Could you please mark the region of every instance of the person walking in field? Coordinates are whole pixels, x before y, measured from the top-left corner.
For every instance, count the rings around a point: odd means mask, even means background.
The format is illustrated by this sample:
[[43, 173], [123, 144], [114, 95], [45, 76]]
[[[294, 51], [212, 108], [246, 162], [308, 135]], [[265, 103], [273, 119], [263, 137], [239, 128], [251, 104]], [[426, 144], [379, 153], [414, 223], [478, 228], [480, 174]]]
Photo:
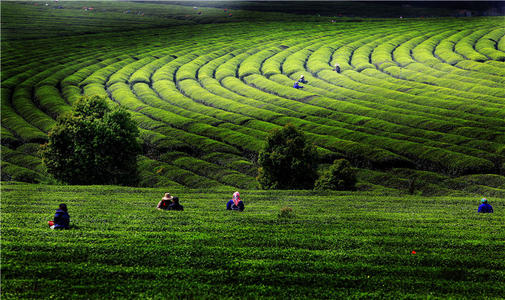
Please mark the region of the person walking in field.
[[236, 191], [233, 195], [232, 199], [227, 202], [226, 209], [229, 210], [234, 210], [243, 211], [245, 208], [243, 201], [240, 199], [240, 195], [238, 191]]
[[48, 222], [51, 229], [69, 229], [70, 218], [66, 204], [62, 203], [56, 211], [56, 212], [54, 216], [54, 220]]
[[338, 73], [342, 72], [341, 71], [340, 66], [337, 62], [335, 65], [335, 68], [332, 70]]
[[296, 89], [301, 89], [304, 87], [298, 84], [300, 83], [297, 81], [295, 82], [293, 87]]
[[173, 197], [169, 194], [171, 193], [165, 193], [165, 194], [161, 201], [158, 203], [157, 208], [157, 209], [162, 210], [168, 210], [170, 205], [172, 204]]
[[173, 197], [172, 199], [172, 203], [168, 206], [168, 210], [170, 210], [183, 211], [184, 210], [182, 205], [179, 204], [179, 198], [177, 197]]
[[488, 205], [488, 200], [486, 198], [482, 198], [481, 200], [481, 204], [478, 208], [478, 213], [493, 213], [493, 209], [491, 205], [489, 203]]
[[299, 77], [301, 78], [297, 81], [300, 83], [304, 83], [304, 84], [309, 82], [307, 81], [306, 81], [303, 74]]

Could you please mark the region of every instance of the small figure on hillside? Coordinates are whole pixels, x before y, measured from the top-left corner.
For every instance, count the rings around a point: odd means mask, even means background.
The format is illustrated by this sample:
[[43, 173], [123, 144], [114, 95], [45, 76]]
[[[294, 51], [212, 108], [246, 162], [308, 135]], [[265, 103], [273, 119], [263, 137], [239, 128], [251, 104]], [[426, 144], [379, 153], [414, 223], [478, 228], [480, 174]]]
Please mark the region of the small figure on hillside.
[[173, 197], [169, 194], [171, 193], [165, 193], [165, 194], [161, 201], [158, 203], [157, 208], [157, 209], [162, 210], [168, 210], [170, 205], [172, 204]]
[[308, 83], [308, 81], [306, 81], [303, 74], [299, 77], [301, 78], [297, 81], [300, 83]]
[[297, 81], [295, 82], [293, 87], [296, 89], [301, 89], [304, 87], [298, 84], [300, 83]]
[[488, 205], [488, 200], [486, 198], [482, 198], [481, 200], [481, 204], [478, 208], [478, 213], [493, 213], [493, 209], [491, 205], [489, 203]]
[[342, 72], [341, 71], [340, 66], [337, 62], [335, 65], [335, 68], [332, 70], [338, 73]]
[[245, 208], [243, 201], [240, 198], [239, 192], [237, 190], [233, 195], [232, 199], [227, 202], [226, 209], [229, 210], [234, 210], [243, 211]]
[[51, 229], [69, 229], [70, 218], [66, 204], [62, 203], [56, 211], [53, 221], [49, 221], [48, 223]]
[[177, 197], [173, 197], [172, 199], [172, 203], [169, 205], [168, 210], [173, 210], [182, 211], [184, 210], [182, 205], [179, 204], [179, 198]]

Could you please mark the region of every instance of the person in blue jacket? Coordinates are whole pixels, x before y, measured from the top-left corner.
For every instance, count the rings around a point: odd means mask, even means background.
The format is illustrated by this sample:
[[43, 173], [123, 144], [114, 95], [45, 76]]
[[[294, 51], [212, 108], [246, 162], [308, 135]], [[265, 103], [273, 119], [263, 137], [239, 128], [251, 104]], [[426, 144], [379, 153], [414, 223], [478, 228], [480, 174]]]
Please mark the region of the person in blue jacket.
[[301, 89], [304, 87], [298, 84], [300, 83], [297, 81], [295, 82], [293, 87], [297, 89]]
[[237, 191], [233, 194], [233, 198], [227, 202], [226, 209], [229, 210], [234, 210], [243, 211], [245, 208], [243, 201], [240, 198], [239, 192]]
[[341, 71], [340, 65], [337, 63], [335, 64], [335, 68], [332, 70], [338, 73], [342, 72]]
[[308, 81], [306, 81], [303, 74], [299, 77], [301, 78], [297, 81], [300, 83], [308, 83]]
[[182, 210], [184, 210], [182, 205], [180, 205], [178, 197], [173, 197], [172, 199], [172, 203], [168, 206], [168, 210], [184, 211]]
[[[55, 215], [54, 216], [54, 221], [52, 221], [52, 226], [49, 227], [52, 229], [69, 229], [70, 218], [66, 204], [62, 203], [56, 211]], [[51, 226], [51, 222], [50, 220], [50, 224]]]
[[493, 213], [493, 209], [492, 207], [488, 202], [486, 198], [482, 198], [481, 200], [481, 204], [478, 208], [478, 213]]

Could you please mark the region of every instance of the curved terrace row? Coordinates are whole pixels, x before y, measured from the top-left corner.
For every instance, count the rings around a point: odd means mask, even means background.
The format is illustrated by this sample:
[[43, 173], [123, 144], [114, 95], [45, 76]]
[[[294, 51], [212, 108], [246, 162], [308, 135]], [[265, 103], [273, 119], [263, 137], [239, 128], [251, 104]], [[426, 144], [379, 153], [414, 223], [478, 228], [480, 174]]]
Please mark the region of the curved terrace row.
[[[16, 152], [21, 144], [42, 143], [58, 115], [64, 114], [81, 94], [100, 94], [128, 108], [139, 124], [147, 153], [141, 162], [144, 175], [160, 185], [171, 182], [189, 186], [216, 186], [223, 185], [251, 187], [254, 181], [254, 166], [249, 160], [260, 148], [269, 131], [289, 123], [300, 126], [317, 146], [325, 162], [337, 157], [346, 157], [359, 166], [368, 168], [405, 167], [437, 171], [455, 175], [469, 173], [496, 172], [502, 159], [497, 152], [505, 141], [505, 81], [503, 72], [505, 28], [485, 23], [449, 23], [429, 21], [427, 25], [416, 22], [373, 28], [354, 23], [350, 28], [301, 28], [294, 26], [291, 31], [280, 32], [273, 26], [244, 32], [240, 26], [227, 27], [226, 34], [221, 33], [218, 25], [209, 26], [205, 36], [182, 40], [183, 33], [158, 32], [122, 43], [124, 38], [113, 39], [118, 46], [107, 51], [98, 41], [95, 46], [78, 50], [71, 55], [52, 54], [40, 64], [29, 58], [23, 66], [15, 59], [7, 60], [3, 71], [2, 92], [2, 108], [2, 136]], [[28, 151], [26, 162], [8, 156], [5, 160], [11, 165], [40, 173], [36, 153]], [[303, 74], [309, 82], [303, 90], [293, 90], [290, 85]], [[338, 62], [343, 70], [339, 75], [330, 69]], [[33, 51], [35, 60], [49, 53]], [[178, 44], [159, 42], [165, 38], [173, 38]], [[146, 44], [140, 48], [135, 42]]]

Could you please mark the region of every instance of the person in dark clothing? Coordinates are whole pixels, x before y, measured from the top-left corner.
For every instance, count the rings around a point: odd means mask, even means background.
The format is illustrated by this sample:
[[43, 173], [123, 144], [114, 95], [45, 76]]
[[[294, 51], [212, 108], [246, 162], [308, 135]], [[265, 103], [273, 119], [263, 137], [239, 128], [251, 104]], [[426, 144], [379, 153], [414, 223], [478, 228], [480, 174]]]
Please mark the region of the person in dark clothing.
[[335, 72], [340, 73], [341, 71], [340, 67], [338, 63], [336, 63], [335, 66], [335, 68], [333, 69]]
[[179, 204], [179, 198], [177, 197], [173, 197], [172, 199], [172, 203], [169, 205], [168, 210], [173, 210], [182, 211], [184, 210], [182, 205]]
[[165, 193], [165, 194], [161, 201], [158, 203], [157, 208], [157, 209], [162, 210], [168, 210], [170, 205], [172, 204], [173, 197], [169, 194], [171, 193]]
[[304, 83], [304, 84], [309, 82], [307, 81], [306, 81], [303, 74], [299, 77], [301, 78], [297, 81], [300, 83]]
[[51, 229], [69, 229], [70, 218], [66, 204], [62, 203], [56, 211], [53, 221], [49, 221], [49, 224]]
[[486, 198], [482, 198], [481, 200], [481, 204], [478, 208], [478, 213], [493, 213], [493, 209], [492, 207], [488, 202]]
[[228, 210], [234, 210], [243, 211], [245, 208], [243, 201], [240, 198], [239, 192], [238, 191], [233, 194], [233, 198], [232, 199], [228, 201], [226, 208]]
[[297, 81], [295, 82], [293, 87], [297, 89], [301, 89], [304, 87], [298, 84], [300, 83]]

